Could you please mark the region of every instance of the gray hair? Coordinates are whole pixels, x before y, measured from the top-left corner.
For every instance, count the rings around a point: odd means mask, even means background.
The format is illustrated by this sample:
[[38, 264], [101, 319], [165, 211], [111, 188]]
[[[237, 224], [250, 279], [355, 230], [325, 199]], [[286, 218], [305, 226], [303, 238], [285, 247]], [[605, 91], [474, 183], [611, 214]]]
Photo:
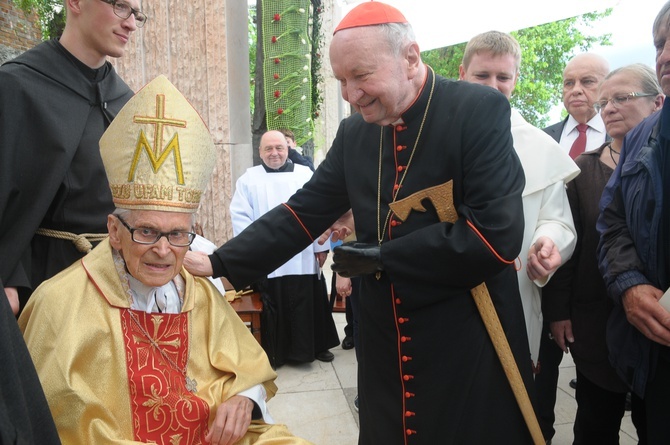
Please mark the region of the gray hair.
[[112, 214], [115, 216], [118, 216], [124, 219], [128, 219], [128, 218], [131, 214], [131, 210], [122, 208], [116, 208]]
[[668, 27], [670, 24], [670, 0], [663, 5], [663, 6], [656, 17], [653, 24], [652, 31], [653, 38], [655, 39], [656, 36], [661, 27]]
[[406, 47], [411, 43], [416, 41], [414, 31], [409, 23], [387, 23], [383, 24], [377, 25], [382, 31], [385, 36], [391, 50], [395, 56], [401, 56]]
[[659, 95], [664, 93], [659, 84], [655, 71], [647, 65], [640, 63], [635, 63], [618, 68], [612, 71], [605, 77], [601, 83], [601, 85], [607, 80], [616, 75], [623, 74], [627, 74], [631, 76], [639, 83], [642, 93]]

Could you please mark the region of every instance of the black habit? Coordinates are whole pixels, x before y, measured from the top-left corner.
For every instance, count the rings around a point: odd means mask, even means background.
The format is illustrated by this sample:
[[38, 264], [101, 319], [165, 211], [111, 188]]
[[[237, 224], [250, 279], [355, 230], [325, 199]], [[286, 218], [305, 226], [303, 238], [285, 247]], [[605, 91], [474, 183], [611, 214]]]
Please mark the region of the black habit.
[[61, 443], [37, 374], [25, 343], [0, 281], [0, 356], [2, 360], [0, 367], [0, 444], [43, 445], [52, 445]]
[[99, 139], [115, 115], [132, 96], [132, 91], [118, 76], [109, 62], [96, 70], [87, 67], [68, 52], [55, 39], [39, 45], [0, 67], [0, 255], [3, 259], [0, 269], [0, 277], [7, 286], [18, 287], [23, 304], [35, 287], [83, 256], [72, 242], [34, 234], [39, 227], [75, 233], [106, 233], [106, 216], [114, 210], [108, 183], [99, 152]]

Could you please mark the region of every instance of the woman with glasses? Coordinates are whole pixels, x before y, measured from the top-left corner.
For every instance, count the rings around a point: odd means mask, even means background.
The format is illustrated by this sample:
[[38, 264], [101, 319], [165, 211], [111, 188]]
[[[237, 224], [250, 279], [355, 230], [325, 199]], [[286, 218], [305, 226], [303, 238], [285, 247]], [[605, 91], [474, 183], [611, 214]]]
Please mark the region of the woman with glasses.
[[613, 139], [598, 150], [601, 154], [599, 159], [612, 169], [616, 168], [624, 136], [647, 116], [660, 109], [663, 103], [664, 97], [653, 70], [644, 64], [633, 64], [613, 71], [606, 77], [599, 89], [598, 99], [594, 104], [595, 110], [600, 113], [607, 130], [607, 134]]
[[[607, 293], [597, 262], [596, 249], [600, 239], [595, 226], [599, 215], [599, 202], [604, 188], [617, 165], [624, 137], [628, 132], [645, 118], [662, 107], [664, 97], [653, 70], [642, 64], [633, 64], [615, 70], [609, 73], [600, 85], [594, 107], [601, 115], [610, 139], [599, 148], [581, 155], [575, 160], [582, 173], [566, 187], [578, 236], [577, 246], [571, 260], [559, 269], [543, 293], [543, 311], [550, 320], [560, 320], [550, 324], [555, 341], [566, 352], [570, 351], [575, 361], [577, 372], [576, 398], [578, 406], [574, 427], [574, 444], [618, 444], [621, 420], [625, 410], [627, 388], [610, 365], [605, 335], [607, 323], [613, 304]], [[640, 443], [644, 443], [644, 432], [637, 421], [640, 417], [640, 399], [633, 395], [633, 420], [637, 428]]]

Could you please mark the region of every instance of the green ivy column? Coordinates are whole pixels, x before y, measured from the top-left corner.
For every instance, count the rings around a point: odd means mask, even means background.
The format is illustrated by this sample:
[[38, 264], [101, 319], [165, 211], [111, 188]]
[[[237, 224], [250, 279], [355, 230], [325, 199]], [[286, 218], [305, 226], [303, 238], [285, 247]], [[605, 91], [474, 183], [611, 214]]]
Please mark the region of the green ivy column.
[[263, 9], [262, 20], [264, 61], [263, 59], [264, 89], [267, 126], [269, 130], [286, 128], [292, 130], [296, 137], [296, 143], [300, 145], [311, 139], [313, 130], [311, 86], [312, 46], [309, 36], [310, 16], [310, 0], [263, 0]]

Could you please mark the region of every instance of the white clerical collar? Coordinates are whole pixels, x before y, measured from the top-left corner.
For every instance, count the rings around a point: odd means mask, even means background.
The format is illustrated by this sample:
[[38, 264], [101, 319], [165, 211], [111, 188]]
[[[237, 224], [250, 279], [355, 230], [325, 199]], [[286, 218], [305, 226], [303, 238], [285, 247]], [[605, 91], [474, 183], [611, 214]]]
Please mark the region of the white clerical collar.
[[163, 313], [177, 313], [181, 312], [182, 303], [178, 295], [177, 289], [175, 285], [172, 281], [162, 286], [158, 287], [147, 286], [128, 273], [128, 280], [133, 299], [131, 309], [144, 311], [148, 313], [162, 312]]

